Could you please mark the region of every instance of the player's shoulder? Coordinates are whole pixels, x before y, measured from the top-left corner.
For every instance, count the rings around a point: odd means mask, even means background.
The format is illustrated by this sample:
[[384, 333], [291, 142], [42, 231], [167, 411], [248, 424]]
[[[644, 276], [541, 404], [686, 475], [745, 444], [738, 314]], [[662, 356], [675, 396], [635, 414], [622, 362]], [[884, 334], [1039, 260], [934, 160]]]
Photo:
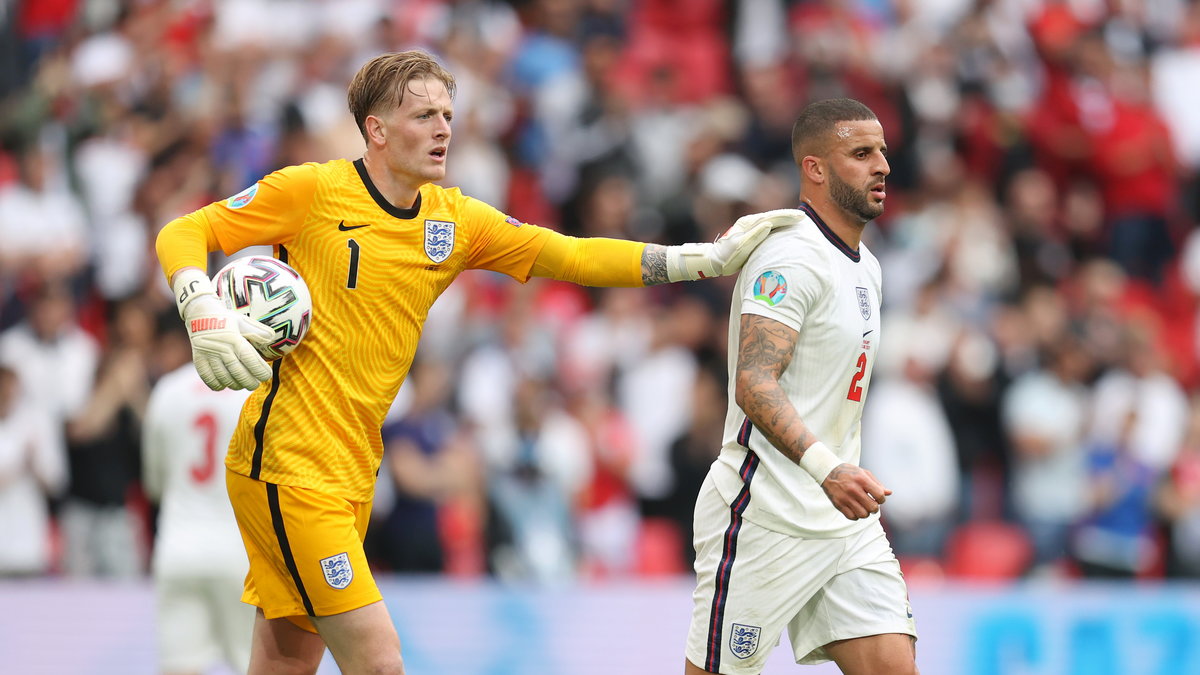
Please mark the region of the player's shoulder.
[[459, 187], [446, 187], [431, 183], [422, 186], [420, 190], [423, 202], [430, 207], [456, 209], [473, 200], [469, 196], [463, 195]]
[[811, 217], [801, 211], [793, 223], [775, 227], [756, 251], [762, 260], [777, 260], [782, 263], [803, 264], [810, 265], [827, 263], [826, 249], [823, 238]]

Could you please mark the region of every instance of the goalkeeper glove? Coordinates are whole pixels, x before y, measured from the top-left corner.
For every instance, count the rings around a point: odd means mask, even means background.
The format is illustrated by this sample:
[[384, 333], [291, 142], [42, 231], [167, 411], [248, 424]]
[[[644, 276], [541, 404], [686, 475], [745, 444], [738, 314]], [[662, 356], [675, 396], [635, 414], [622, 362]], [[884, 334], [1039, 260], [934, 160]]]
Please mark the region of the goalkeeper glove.
[[805, 216], [803, 211], [796, 209], [780, 209], [745, 216], [737, 220], [734, 225], [712, 243], [692, 243], [666, 248], [667, 277], [669, 281], [693, 280], [728, 275], [739, 270], [755, 247], [776, 227], [793, 224]]
[[194, 365], [202, 380], [212, 389], [253, 389], [271, 377], [271, 368], [256, 350], [254, 345], [266, 345], [275, 336], [271, 329], [229, 309], [216, 294], [212, 282], [204, 272], [197, 268], [186, 268], [176, 274], [173, 287], [179, 312], [187, 327], [192, 348]]

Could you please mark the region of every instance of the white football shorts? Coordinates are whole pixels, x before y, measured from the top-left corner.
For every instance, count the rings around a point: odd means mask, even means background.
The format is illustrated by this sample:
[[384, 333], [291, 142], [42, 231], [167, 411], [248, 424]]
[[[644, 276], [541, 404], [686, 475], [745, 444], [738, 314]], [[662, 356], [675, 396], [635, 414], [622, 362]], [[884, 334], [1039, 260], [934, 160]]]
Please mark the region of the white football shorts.
[[254, 607], [240, 601], [244, 583], [242, 578], [213, 577], [209, 578], [168, 578], [156, 580], [157, 608], [157, 625], [160, 669], [164, 672], [209, 672], [215, 665], [224, 663], [237, 672], [247, 672], [255, 613]]
[[747, 675], [761, 673], [771, 648], [777, 645], [786, 626], [797, 664], [814, 664], [830, 661], [823, 646], [839, 640], [893, 633], [917, 636], [905, 584], [898, 563], [878, 520], [861, 532], [840, 539], [803, 539], [769, 530], [741, 518], [748, 490], [732, 505], [726, 504], [709, 478], [700, 490], [694, 515], [697, 583], [686, 652], [687, 659], [704, 670], [730, 675]]

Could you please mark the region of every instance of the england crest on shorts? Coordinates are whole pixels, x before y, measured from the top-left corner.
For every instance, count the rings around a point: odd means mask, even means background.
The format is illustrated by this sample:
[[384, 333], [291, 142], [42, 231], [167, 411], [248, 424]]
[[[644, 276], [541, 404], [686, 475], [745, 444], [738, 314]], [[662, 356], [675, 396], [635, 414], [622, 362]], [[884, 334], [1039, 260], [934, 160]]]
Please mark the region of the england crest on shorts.
[[730, 649], [734, 656], [743, 659], [750, 657], [757, 651], [761, 631], [761, 627], [733, 623], [730, 638]]
[[424, 242], [424, 249], [429, 258], [436, 263], [444, 262], [452, 253], [455, 240], [455, 223], [450, 221], [427, 220], [425, 221]]
[[346, 588], [353, 579], [354, 573], [347, 553], [343, 552], [334, 556], [319, 560], [326, 581], [332, 588], [340, 590]]
[[857, 299], [860, 312], [864, 320], [868, 320], [871, 315], [871, 305], [867, 289], [862, 287], [856, 287]]

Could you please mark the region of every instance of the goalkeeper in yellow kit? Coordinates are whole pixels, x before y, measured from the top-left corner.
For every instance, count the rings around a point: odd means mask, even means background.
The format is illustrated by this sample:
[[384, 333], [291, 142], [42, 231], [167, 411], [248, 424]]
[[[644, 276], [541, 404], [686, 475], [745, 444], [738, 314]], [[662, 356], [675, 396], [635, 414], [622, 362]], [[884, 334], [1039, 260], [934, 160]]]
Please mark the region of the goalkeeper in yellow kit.
[[[789, 210], [743, 218], [714, 243], [669, 247], [601, 238], [572, 238], [519, 221], [459, 192], [431, 184], [443, 178], [451, 130], [454, 77], [423, 51], [379, 55], [364, 65], [350, 84], [347, 101], [367, 145], [362, 159], [285, 167], [238, 194], [170, 222], [157, 238], [158, 255], [190, 334], [196, 368], [210, 388], [257, 388], [245, 405], [226, 459], [228, 490], [251, 564], [242, 600], [257, 607], [250, 673], [314, 673], [327, 645], [343, 673], [403, 673], [399, 640], [366, 561], [362, 547], [382, 453], [380, 425], [412, 362], [423, 323], [434, 300], [466, 268], [499, 271], [523, 282], [536, 275], [596, 286], [638, 286], [732, 274], [775, 224], [792, 221]], [[303, 343], [288, 356], [267, 365], [250, 344], [269, 337], [270, 331], [234, 316], [218, 301], [206, 272], [207, 252], [265, 244], [303, 276], [313, 296], [314, 322]]]

